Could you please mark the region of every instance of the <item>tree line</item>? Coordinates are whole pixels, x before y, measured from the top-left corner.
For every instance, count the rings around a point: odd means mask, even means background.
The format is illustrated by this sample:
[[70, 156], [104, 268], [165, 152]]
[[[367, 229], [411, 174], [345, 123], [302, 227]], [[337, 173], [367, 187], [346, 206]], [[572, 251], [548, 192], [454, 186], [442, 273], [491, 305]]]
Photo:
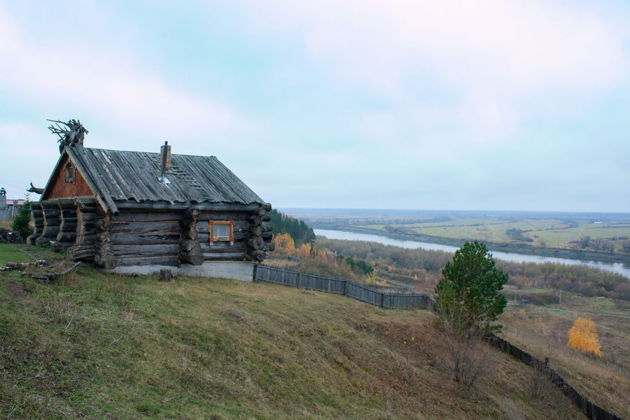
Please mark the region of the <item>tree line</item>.
[[312, 243], [315, 239], [315, 234], [312, 228], [311, 228], [303, 221], [277, 211], [274, 209], [270, 212], [271, 216], [272, 230], [275, 236], [282, 234], [289, 234], [291, 238], [295, 241], [295, 245], [299, 245], [307, 243]]
[[[622, 275], [584, 266], [571, 266], [553, 263], [518, 263], [497, 261], [497, 267], [509, 274], [510, 279], [509, 283], [519, 288], [550, 288], [568, 291], [588, 296], [600, 296], [630, 300], [630, 281]], [[442, 277], [440, 272], [453, 255], [447, 252], [418, 249], [405, 249], [371, 242], [319, 239], [316, 244], [337, 254], [363, 260], [376, 268], [381, 275], [425, 283], [431, 288]]]

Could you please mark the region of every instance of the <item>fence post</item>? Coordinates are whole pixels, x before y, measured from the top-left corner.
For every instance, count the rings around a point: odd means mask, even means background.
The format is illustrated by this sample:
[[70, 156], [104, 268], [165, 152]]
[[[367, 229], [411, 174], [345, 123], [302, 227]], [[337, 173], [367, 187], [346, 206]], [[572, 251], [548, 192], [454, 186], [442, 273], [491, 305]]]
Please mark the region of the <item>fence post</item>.
[[348, 281], [346, 280], [344, 280], [343, 285], [343, 295], [346, 296], [347, 296], [347, 285]]
[[299, 289], [300, 288], [300, 284], [301, 274], [298, 270], [297, 275], [296, 287]]
[[381, 299], [380, 306], [382, 308], [384, 308], [384, 298], [385, 294], [383, 293], [379, 294], [381, 295]]
[[256, 282], [257, 281], [257, 277], [258, 263], [255, 263], [253, 269], [253, 275], [252, 282]]

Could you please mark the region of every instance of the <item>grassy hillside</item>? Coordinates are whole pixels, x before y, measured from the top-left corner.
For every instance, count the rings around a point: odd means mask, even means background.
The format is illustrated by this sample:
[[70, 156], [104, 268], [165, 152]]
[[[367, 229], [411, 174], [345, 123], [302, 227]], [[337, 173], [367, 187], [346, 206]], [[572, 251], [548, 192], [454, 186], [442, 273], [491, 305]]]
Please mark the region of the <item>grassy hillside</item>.
[[[151, 417], [204, 418], [503, 418], [581, 418], [579, 414], [555, 388], [535, 376], [531, 369], [491, 349], [488, 373], [471, 392], [460, 388], [451, 379], [441, 335], [433, 326], [433, 315], [423, 311], [386, 311], [338, 296], [271, 285], [215, 279], [181, 278], [162, 284], [153, 276], [129, 277], [106, 275], [84, 265], [75, 275], [54, 285], [40, 284], [9, 271], [0, 274], [0, 416], [20, 418], [88, 417], [135, 418]], [[16, 247], [0, 246], [0, 265], [19, 254]]]
[[[624, 418], [630, 418], [630, 405], [627, 400], [630, 395], [630, 353], [628, 349], [630, 345], [630, 303], [626, 301], [609, 299], [602, 297], [588, 298], [563, 292], [562, 304], [555, 303], [550, 305], [510, 305], [502, 320], [504, 327], [503, 335], [511, 342], [540, 358], [549, 357], [551, 366], [557, 370], [568, 382], [594, 402]], [[594, 357], [583, 353], [567, 346], [568, 332], [575, 320], [580, 317], [591, 319], [596, 323], [603, 357]], [[542, 288], [536, 294], [558, 296], [552, 291]], [[531, 302], [535, 294], [522, 290], [520, 295], [529, 297]]]

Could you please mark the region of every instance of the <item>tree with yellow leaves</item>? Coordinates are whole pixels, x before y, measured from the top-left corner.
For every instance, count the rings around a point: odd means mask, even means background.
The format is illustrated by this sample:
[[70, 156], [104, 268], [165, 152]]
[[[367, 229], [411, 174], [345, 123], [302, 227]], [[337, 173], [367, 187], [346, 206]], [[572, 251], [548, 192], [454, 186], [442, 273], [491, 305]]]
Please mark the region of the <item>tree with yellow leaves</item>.
[[295, 249], [295, 243], [291, 236], [287, 233], [283, 233], [278, 235], [274, 237], [275, 247], [275, 251], [280, 254], [285, 254], [290, 255], [294, 253]]
[[577, 318], [569, 332], [568, 346], [586, 353], [590, 353], [599, 357], [602, 354], [600, 345], [598, 339], [598, 335], [596, 329], [596, 325], [592, 320], [583, 318]]
[[300, 247], [295, 249], [295, 253], [296, 253], [298, 257], [305, 258], [307, 258], [311, 256], [311, 252], [312, 248], [311, 244], [307, 243], [304, 243], [299, 246]]

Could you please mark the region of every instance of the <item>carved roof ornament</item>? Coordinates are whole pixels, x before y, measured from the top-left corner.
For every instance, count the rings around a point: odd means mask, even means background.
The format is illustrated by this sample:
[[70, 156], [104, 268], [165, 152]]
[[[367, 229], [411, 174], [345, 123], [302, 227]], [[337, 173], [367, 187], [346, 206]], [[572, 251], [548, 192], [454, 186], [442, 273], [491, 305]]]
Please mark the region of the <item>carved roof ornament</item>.
[[34, 186], [32, 182], [30, 184], [30, 188], [26, 190], [29, 192], [31, 192], [39, 194], [43, 194], [44, 190], [44, 188], [39, 188]]
[[85, 135], [88, 134], [88, 130], [81, 124], [79, 120], [72, 119], [67, 122], [47, 119], [54, 124], [51, 124], [48, 128], [52, 133], [58, 136], [59, 149], [60, 154], [66, 146], [83, 145]]

